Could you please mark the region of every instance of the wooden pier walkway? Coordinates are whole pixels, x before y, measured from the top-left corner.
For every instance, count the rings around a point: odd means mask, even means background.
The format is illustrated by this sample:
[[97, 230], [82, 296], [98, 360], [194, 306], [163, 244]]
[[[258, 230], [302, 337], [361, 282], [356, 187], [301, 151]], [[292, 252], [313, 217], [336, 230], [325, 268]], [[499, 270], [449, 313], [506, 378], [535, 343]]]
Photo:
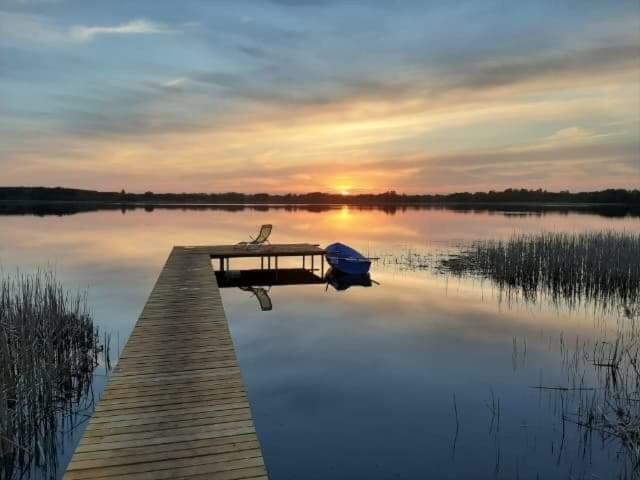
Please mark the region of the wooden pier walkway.
[[[67, 480], [124, 478], [136, 480], [159, 479], [216, 479], [223, 480], [268, 478], [240, 372], [211, 261], [212, 253], [225, 252], [215, 247], [174, 247], [142, 312], [92, 418], [65, 474]], [[296, 249], [298, 255], [311, 249]], [[285, 248], [276, 253], [291, 251]]]

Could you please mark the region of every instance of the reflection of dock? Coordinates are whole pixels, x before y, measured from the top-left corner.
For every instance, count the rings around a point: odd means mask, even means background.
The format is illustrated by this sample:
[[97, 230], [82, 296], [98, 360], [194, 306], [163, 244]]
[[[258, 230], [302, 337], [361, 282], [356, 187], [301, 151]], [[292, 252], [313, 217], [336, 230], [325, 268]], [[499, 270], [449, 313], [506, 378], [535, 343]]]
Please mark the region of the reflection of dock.
[[300, 268], [296, 269], [260, 270], [262, 269], [234, 271], [220, 271], [216, 272], [216, 276], [219, 288], [240, 287], [264, 287], [294, 285], [307, 284], [324, 284], [325, 280], [310, 270]]
[[309, 270], [302, 268], [296, 269], [288, 269], [266, 270], [262, 269], [246, 270], [226, 270], [216, 272], [216, 277], [220, 288], [225, 288], [236, 287], [253, 294], [257, 299], [260, 305], [261, 311], [270, 311], [274, 308], [269, 292], [272, 286], [282, 286], [318, 284], [324, 284], [325, 280], [314, 273], [314, 270]]

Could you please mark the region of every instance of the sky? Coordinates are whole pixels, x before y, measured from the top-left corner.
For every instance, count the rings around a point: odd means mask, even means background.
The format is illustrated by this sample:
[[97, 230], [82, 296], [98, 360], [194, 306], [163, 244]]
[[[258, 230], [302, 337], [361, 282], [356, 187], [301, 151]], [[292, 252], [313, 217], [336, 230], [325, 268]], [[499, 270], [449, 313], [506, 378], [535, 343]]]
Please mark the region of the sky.
[[438, 193], [526, 188], [575, 191], [640, 187], [640, 1], [581, 1], [255, 0], [214, 1], [122, 0], [0, 0], [0, 186], [37, 185], [113, 190], [168, 192], [377, 192]]

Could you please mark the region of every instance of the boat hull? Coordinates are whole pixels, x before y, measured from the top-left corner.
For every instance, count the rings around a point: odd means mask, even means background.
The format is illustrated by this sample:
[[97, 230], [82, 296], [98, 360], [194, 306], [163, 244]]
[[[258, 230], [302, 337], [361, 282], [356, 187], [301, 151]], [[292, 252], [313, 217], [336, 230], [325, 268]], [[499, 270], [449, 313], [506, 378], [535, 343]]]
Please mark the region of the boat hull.
[[326, 255], [327, 261], [332, 268], [341, 272], [352, 275], [362, 275], [369, 272], [372, 262], [355, 250], [343, 244], [336, 243], [326, 247]]

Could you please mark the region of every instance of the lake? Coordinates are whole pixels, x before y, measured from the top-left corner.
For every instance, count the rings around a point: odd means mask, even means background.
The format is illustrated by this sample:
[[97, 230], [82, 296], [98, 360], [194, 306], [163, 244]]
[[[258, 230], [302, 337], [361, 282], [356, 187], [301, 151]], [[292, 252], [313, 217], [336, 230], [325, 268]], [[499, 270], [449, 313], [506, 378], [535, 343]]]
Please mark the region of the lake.
[[[199, 208], [116, 209], [51, 215], [49, 211], [0, 211], [0, 263], [5, 274], [50, 266], [67, 288], [87, 290], [89, 306], [101, 331], [111, 335], [111, 358], [115, 362], [173, 245], [232, 244], [255, 234], [262, 223], [274, 224], [273, 243], [346, 243], [366, 254], [381, 258], [372, 268], [373, 285], [340, 291], [324, 284], [274, 286], [267, 291], [272, 307], [264, 312], [255, 294], [233, 287], [221, 291], [269, 474], [273, 480], [295, 479], [536, 478], [632, 478], [619, 443], [586, 436], [576, 425], [562, 421], [566, 409], [572, 409], [575, 392], [550, 390], [538, 386], [566, 386], [575, 380], [566, 360], [584, 345], [592, 345], [609, 336], [620, 320], [622, 304], [603, 309], [589, 301], [574, 303], [555, 302], [542, 296], [534, 302], [506, 295], [489, 280], [473, 276], [452, 276], [437, 270], [438, 260], [480, 239], [505, 239], [516, 233], [612, 231], [640, 232], [640, 216], [573, 210], [484, 209], [315, 207], [305, 208]], [[60, 476], [82, 434], [83, 423], [61, 435], [59, 456]], [[231, 260], [231, 269], [255, 268], [259, 260]], [[107, 378], [103, 367], [96, 374], [94, 389], [98, 397]], [[596, 374], [589, 370], [580, 378], [580, 385], [593, 385]], [[286, 260], [279, 267], [299, 267], [299, 260]]]

